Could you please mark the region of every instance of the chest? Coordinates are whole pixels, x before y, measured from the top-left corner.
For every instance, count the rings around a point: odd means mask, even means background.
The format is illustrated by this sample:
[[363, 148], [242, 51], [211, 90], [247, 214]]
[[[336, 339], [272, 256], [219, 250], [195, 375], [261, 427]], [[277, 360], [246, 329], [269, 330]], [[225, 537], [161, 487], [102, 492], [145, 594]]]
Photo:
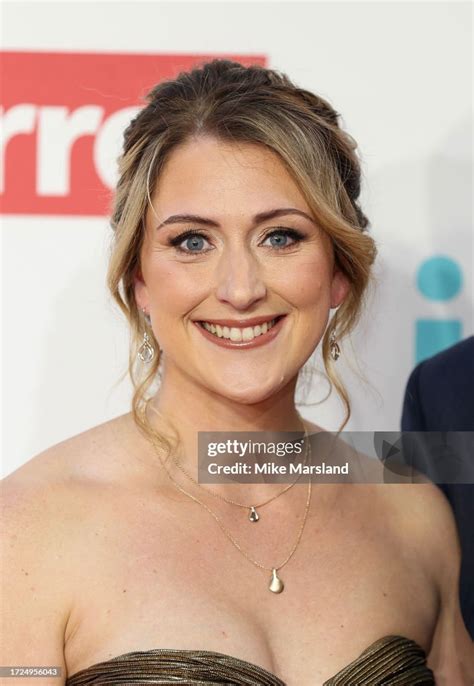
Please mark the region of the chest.
[[[430, 587], [414, 551], [399, 546], [390, 533], [346, 507], [333, 509], [330, 517], [315, 513], [308, 518], [301, 541], [291, 560], [278, 571], [286, 586], [283, 592], [275, 595], [268, 590], [271, 571], [252, 564], [231, 542], [208, 513], [197, 510], [192, 503], [156, 508], [131, 500], [109, 505], [104, 500], [78, 545], [81, 573], [64, 652], [69, 673], [130, 651], [162, 648], [211, 650], [239, 657], [277, 674], [287, 683], [322, 683], [362, 652], [371, 642], [390, 633], [411, 637], [428, 650], [438, 610], [434, 589]], [[266, 567], [279, 566], [294, 544], [300, 523], [283, 512], [261, 517], [257, 525], [222, 516], [225, 527], [249, 557]]]

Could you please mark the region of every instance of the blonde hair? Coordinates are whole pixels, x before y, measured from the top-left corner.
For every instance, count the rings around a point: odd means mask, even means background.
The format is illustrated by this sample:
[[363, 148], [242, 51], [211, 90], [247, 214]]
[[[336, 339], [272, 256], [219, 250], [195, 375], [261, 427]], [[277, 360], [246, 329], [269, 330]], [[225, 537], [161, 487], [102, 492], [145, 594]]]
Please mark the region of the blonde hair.
[[[346, 413], [339, 432], [346, 425], [351, 413], [349, 397], [335, 370], [330, 354], [330, 337], [333, 330], [339, 341], [350, 334], [360, 317], [376, 254], [375, 243], [366, 231], [369, 224], [358, 203], [361, 175], [356, 142], [339, 124], [339, 115], [326, 100], [313, 93], [298, 87], [283, 73], [259, 66], [246, 67], [234, 61], [216, 59], [155, 86], [146, 97], [148, 103], [131, 122], [125, 132], [123, 152], [119, 160], [119, 176], [114, 199], [111, 221], [114, 237], [107, 279], [110, 291], [129, 322], [131, 335], [129, 371], [134, 388], [131, 411], [138, 426], [161, 444], [170, 445], [152, 430], [146, 416], [147, 393], [157, 377], [160, 359], [158, 342], [154, 339], [153, 332], [139, 312], [134, 298], [134, 277], [140, 265], [140, 251], [144, 235], [145, 218], [151, 191], [155, 186], [165, 163], [176, 147], [197, 136], [211, 136], [222, 141], [261, 144], [277, 154], [298, 186], [319, 224], [332, 239], [336, 264], [349, 279], [350, 291], [326, 329], [322, 342], [322, 357], [331, 388], [335, 388], [345, 407]], [[137, 354], [145, 329], [158, 353], [146, 370], [136, 364]]]

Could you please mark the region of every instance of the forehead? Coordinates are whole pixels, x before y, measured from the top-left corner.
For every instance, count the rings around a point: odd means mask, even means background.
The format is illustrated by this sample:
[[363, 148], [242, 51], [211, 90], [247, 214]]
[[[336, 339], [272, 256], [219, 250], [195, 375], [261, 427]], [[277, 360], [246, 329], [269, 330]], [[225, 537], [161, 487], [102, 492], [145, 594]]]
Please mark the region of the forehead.
[[207, 137], [191, 140], [173, 150], [163, 169], [152, 194], [153, 205], [158, 216], [186, 211], [203, 210], [226, 213], [244, 212], [252, 215], [279, 206], [293, 206], [310, 213], [309, 208], [301, 192], [278, 155], [264, 146], [251, 143], [223, 142], [213, 138]]

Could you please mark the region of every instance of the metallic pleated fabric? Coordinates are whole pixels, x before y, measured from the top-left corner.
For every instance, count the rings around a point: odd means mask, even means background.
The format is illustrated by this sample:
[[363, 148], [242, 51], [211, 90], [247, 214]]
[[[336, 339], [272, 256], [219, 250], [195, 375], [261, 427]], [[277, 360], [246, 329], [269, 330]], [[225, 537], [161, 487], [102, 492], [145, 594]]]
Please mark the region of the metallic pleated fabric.
[[373, 643], [356, 659], [323, 684], [325, 686], [436, 686], [433, 673], [426, 665], [426, 655], [423, 649], [414, 641], [402, 636], [386, 636]]
[[[276, 675], [254, 664], [235, 657], [212, 651], [160, 649], [130, 652], [93, 665], [78, 672], [66, 679], [66, 686], [107, 686], [127, 684], [149, 686], [155, 684], [172, 686], [177, 684], [192, 686], [287, 686]], [[402, 636], [393, 635], [381, 638], [370, 646], [357, 658], [331, 678], [324, 682], [323, 686], [435, 686], [433, 673], [426, 665], [425, 651], [414, 641]]]

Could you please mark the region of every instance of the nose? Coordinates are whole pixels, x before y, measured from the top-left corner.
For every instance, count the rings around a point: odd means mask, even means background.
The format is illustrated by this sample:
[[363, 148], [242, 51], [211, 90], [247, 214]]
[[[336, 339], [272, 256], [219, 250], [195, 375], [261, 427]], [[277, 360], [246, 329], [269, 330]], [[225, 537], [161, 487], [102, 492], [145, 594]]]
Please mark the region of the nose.
[[261, 275], [261, 266], [251, 252], [242, 246], [238, 247], [233, 246], [222, 255], [216, 268], [216, 278], [217, 282], [216, 297], [222, 302], [227, 302], [237, 310], [245, 310], [266, 296], [266, 287]]

